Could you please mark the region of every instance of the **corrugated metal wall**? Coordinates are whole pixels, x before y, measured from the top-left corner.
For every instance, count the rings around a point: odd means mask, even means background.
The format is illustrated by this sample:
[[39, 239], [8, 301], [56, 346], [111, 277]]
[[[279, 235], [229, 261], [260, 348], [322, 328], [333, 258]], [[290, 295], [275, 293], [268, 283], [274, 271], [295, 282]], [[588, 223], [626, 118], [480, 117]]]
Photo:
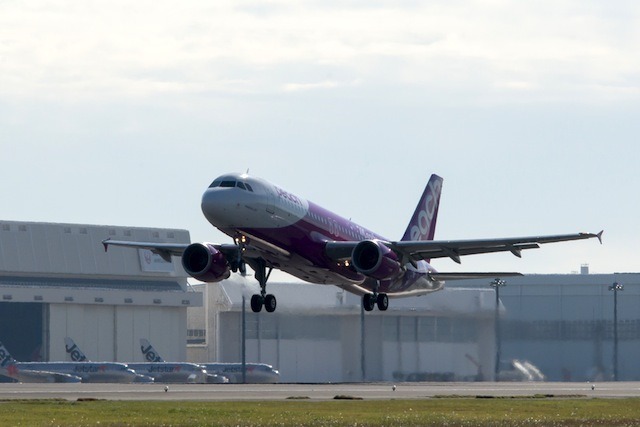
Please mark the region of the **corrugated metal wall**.
[[97, 361], [141, 362], [145, 361], [140, 350], [140, 338], [147, 338], [167, 361], [184, 361], [186, 357], [186, 340], [182, 343], [176, 341], [178, 337], [185, 337], [186, 325], [186, 310], [179, 308], [155, 307], [97, 306], [63, 304], [50, 304], [49, 326], [50, 360], [69, 360], [65, 351], [64, 338], [71, 337], [89, 359]]

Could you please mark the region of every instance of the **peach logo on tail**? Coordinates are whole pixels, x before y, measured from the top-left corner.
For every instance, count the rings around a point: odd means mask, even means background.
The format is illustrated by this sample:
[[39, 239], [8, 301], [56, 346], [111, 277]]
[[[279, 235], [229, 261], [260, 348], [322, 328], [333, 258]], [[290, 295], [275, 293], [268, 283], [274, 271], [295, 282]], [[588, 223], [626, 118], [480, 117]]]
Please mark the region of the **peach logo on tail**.
[[427, 238], [431, 228], [432, 223], [437, 207], [437, 200], [441, 191], [441, 180], [436, 180], [429, 183], [428, 192], [424, 200], [424, 204], [418, 213], [417, 221], [417, 225], [413, 225], [410, 232], [411, 240], [421, 240], [421, 238]]

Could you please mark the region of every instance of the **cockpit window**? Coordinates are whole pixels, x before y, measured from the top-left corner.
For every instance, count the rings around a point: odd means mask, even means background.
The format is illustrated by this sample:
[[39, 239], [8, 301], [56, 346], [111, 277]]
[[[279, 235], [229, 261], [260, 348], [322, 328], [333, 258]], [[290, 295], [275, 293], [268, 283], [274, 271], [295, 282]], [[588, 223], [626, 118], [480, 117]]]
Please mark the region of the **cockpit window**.
[[209, 188], [221, 187], [226, 188], [238, 187], [238, 188], [252, 192], [254, 191], [250, 184], [244, 182], [232, 180], [220, 179], [215, 179]]

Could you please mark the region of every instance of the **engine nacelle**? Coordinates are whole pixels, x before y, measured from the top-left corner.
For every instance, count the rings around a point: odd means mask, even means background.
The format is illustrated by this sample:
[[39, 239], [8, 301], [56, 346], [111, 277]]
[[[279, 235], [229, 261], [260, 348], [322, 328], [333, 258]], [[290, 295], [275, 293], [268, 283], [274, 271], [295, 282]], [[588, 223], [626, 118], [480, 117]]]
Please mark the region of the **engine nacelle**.
[[396, 254], [389, 248], [381, 242], [373, 240], [366, 240], [357, 244], [354, 248], [352, 254], [352, 262], [355, 269], [362, 274], [380, 280], [390, 279], [399, 275], [402, 269], [402, 266]]
[[214, 245], [206, 243], [193, 243], [186, 248], [182, 256], [182, 264], [186, 272], [191, 276], [203, 282], [217, 282], [230, 277], [230, 266], [225, 256]]

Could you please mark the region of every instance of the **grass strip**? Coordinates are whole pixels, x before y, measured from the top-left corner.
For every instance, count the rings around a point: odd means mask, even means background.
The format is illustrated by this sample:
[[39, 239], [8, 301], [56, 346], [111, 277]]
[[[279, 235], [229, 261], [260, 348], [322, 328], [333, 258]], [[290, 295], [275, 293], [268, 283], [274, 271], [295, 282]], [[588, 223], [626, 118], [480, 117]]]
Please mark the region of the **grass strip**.
[[228, 426], [402, 426], [413, 425], [436, 426], [586, 426], [594, 425], [615, 426], [640, 426], [640, 399], [518, 399], [481, 399], [460, 397], [451, 399], [444, 398], [417, 400], [362, 400], [238, 402], [128, 401], [89, 401], [73, 402], [57, 400], [7, 401], [0, 403], [0, 425], [5, 426], [198, 426], [205, 425]]

